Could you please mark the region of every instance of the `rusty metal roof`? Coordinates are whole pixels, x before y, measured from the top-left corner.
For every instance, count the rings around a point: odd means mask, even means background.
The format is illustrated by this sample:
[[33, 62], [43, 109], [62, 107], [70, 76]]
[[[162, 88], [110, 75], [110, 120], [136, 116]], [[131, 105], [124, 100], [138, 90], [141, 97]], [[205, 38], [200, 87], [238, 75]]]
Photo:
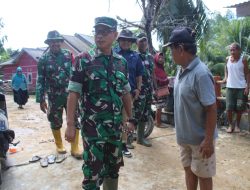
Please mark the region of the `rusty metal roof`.
[[79, 52], [88, 51], [90, 50], [91, 46], [89, 44], [75, 36], [67, 35], [62, 35], [65, 41], [66, 41], [75, 49]]
[[86, 43], [90, 46], [93, 46], [95, 42], [94, 41], [94, 37], [92, 36], [87, 35], [78, 33], [75, 33], [75, 36]]
[[36, 61], [38, 61], [40, 57], [41, 57], [43, 53], [46, 49], [47, 48], [22, 48], [21, 52], [19, 53], [14, 57], [13, 57], [10, 59], [4, 62], [0, 63], [0, 67], [7, 65], [11, 65], [16, 63], [23, 54], [24, 53], [26, 52], [29, 55]]
[[227, 8], [236, 8], [236, 11], [237, 17], [243, 17], [250, 16], [250, 0], [247, 1], [233, 5], [226, 7]]
[[250, 4], [250, 0], [240, 3], [228, 6], [225, 8], [236, 8], [242, 6], [249, 5]]

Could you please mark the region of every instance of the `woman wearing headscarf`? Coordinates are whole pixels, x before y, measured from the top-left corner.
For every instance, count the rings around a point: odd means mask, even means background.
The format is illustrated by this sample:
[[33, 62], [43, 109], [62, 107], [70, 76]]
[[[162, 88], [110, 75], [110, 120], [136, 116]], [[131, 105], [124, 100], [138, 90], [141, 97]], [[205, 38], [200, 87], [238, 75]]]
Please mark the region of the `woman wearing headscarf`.
[[[164, 57], [163, 53], [159, 52], [154, 57], [154, 88], [156, 92], [157, 90], [157, 89], [168, 86], [169, 81], [168, 78], [168, 77], [164, 69], [164, 65], [165, 61], [164, 62]], [[167, 105], [167, 100], [168, 96], [164, 96], [158, 97], [156, 95], [156, 104], [155, 102], [156, 107], [157, 111], [156, 109], [155, 122], [157, 127], [161, 127], [161, 116], [162, 108], [166, 107]]]
[[13, 75], [12, 80], [12, 86], [14, 97], [14, 102], [15, 102], [20, 106], [17, 108], [22, 109], [23, 109], [23, 105], [25, 105], [27, 103], [29, 95], [28, 97], [27, 82], [25, 75], [22, 72], [22, 68], [20, 67], [19, 66], [16, 70], [16, 74]]

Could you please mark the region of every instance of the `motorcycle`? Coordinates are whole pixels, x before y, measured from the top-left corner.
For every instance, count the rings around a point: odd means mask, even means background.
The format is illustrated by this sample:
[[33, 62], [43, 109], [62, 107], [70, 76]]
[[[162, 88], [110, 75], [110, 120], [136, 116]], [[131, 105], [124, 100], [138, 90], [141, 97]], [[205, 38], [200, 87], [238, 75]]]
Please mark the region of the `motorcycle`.
[[9, 144], [13, 144], [15, 147], [17, 144], [18, 143], [13, 143], [13, 141], [15, 137], [15, 133], [14, 131], [9, 129], [8, 118], [6, 102], [4, 91], [4, 84], [9, 82], [0, 80], [0, 184], [2, 184], [2, 172], [5, 168], [5, 162], [7, 159], [7, 152], [9, 148]]

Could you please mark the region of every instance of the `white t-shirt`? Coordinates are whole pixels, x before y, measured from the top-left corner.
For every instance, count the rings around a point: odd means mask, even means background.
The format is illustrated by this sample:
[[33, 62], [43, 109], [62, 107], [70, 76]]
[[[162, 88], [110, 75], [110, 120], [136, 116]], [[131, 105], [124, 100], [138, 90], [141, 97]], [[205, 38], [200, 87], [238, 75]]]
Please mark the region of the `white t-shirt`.
[[243, 57], [241, 56], [237, 63], [234, 62], [233, 64], [231, 61], [231, 56], [230, 56], [227, 63], [227, 68], [228, 74], [226, 87], [229, 88], [246, 88], [247, 84], [245, 78], [244, 69], [244, 65], [242, 61]]

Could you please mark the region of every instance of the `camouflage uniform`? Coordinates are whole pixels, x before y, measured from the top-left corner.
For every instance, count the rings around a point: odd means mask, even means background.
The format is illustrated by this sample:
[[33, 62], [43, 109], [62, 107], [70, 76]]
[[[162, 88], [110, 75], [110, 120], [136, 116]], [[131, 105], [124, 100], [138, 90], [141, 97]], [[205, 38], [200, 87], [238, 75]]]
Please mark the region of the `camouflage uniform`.
[[[70, 77], [70, 70], [72, 66], [72, 62], [73, 58], [71, 53], [65, 49], [61, 49], [57, 55], [51, 53], [50, 51], [44, 54], [40, 59], [38, 63], [38, 75], [36, 87], [36, 102], [40, 103], [45, 101], [45, 92], [48, 96], [48, 108], [47, 117], [50, 123], [52, 129], [61, 129], [63, 121], [62, 115], [63, 113], [63, 109], [66, 109], [68, 91], [67, 89]], [[79, 125], [76, 126], [79, 128]]]
[[123, 166], [121, 147], [122, 116], [121, 112], [123, 105], [121, 98], [123, 94], [130, 91], [127, 75], [127, 64], [125, 59], [115, 53], [110, 56], [103, 55], [96, 49], [88, 53], [84, 53], [76, 60], [76, 64], [72, 71], [72, 76], [69, 85], [69, 90], [81, 94], [80, 100], [81, 120], [84, 149], [83, 159], [84, 159], [83, 169], [84, 179], [82, 185], [84, 189], [99, 189], [99, 186], [102, 184], [104, 177], [118, 178], [118, 174], [120, 166]]
[[140, 56], [144, 67], [144, 72], [142, 78], [142, 82], [141, 91], [139, 96], [134, 102], [134, 110], [135, 118], [139, 121], [143, 122], [147, 122], [149, 117], [151, 113], [152, 95], [153, 87], [152, 89], [152, 85], [153, 65], [153, 58], [151, 54], [147, 52], [148, 53], [139, 53]]

